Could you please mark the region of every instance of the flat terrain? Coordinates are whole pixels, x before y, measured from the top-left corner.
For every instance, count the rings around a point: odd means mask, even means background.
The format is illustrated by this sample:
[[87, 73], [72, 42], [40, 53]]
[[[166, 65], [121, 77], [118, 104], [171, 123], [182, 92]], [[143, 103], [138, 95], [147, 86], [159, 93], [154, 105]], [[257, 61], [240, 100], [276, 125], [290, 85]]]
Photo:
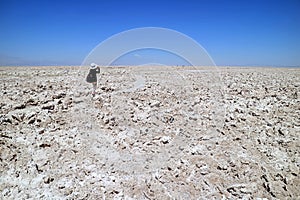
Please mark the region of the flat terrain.
[[91, 85], [84, 81], [89, 68], [79, 67], [0, 67], [1, 86], [0, 117], [0, 199], [239, 199], [300, 199], [300, 185], [299, 172], [300, 158], [299, 154], [300, 144], [300, 69], [261, 68], [197, 67], [157, 67], [101, 67], [96, 97], [91, 97]]

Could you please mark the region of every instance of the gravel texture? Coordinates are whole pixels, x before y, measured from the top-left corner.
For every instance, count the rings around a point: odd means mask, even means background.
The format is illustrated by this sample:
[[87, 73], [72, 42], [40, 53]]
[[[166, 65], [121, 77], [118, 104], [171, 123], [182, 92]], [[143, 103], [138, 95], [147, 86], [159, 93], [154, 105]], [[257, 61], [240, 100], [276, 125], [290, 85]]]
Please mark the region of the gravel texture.
[[89, 68], [79, 67], [0, 67], [1, 84], [0, 123], [0, 199], [258, 199], [300, 199], [299, 173], [300, 94], [300, 69], [258, 68], [237, 68], [222, 67], [218, 68], [190, 67], [101, 67], [96, 97], [91, 96], [91, 85], [84, 81]]

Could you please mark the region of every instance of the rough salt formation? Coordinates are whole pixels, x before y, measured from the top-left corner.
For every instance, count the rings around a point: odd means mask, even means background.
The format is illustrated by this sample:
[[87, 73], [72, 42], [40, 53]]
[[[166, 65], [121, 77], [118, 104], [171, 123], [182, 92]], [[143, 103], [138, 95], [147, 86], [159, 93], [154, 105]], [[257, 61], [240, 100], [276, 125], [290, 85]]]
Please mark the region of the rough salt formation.
[[12, 68], [0, 67], [1, 78], [0, 151], [0, 191], [1, 199], [184, 199], [295, 199], [300, 198], [299, 185], [299, 176], [300, 90], [300, 69], [244, 68], [221, 68], [179, 67], [102, 67], [96, 97], [90, 97], [91, 86], [83, 81], [89, 69], [74, 67], [24, 67]]

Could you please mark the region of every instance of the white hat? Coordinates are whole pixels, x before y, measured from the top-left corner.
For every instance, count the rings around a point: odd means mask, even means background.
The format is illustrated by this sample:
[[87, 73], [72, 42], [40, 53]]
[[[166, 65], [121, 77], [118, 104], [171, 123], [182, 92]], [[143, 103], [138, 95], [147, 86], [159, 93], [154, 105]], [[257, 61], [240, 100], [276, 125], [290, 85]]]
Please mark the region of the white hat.
[[90, 68], [93, 69], [97, 68], [97, 64], [93, 63], [91, 63]]

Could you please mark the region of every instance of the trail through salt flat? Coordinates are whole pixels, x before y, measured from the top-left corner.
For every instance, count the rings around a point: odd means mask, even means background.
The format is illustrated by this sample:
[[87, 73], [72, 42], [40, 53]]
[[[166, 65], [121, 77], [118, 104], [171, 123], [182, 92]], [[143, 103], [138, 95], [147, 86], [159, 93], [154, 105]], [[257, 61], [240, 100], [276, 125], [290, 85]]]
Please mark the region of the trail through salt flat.
[[132, 92], [136, 90], [145, 86], [145, 77], [141, 75], [136, 75], [135, 73], [135, 77], [136, 81], [134, 83], [133, 87], [121, 90], [115, 92], [114, 94], [122, 92]]

